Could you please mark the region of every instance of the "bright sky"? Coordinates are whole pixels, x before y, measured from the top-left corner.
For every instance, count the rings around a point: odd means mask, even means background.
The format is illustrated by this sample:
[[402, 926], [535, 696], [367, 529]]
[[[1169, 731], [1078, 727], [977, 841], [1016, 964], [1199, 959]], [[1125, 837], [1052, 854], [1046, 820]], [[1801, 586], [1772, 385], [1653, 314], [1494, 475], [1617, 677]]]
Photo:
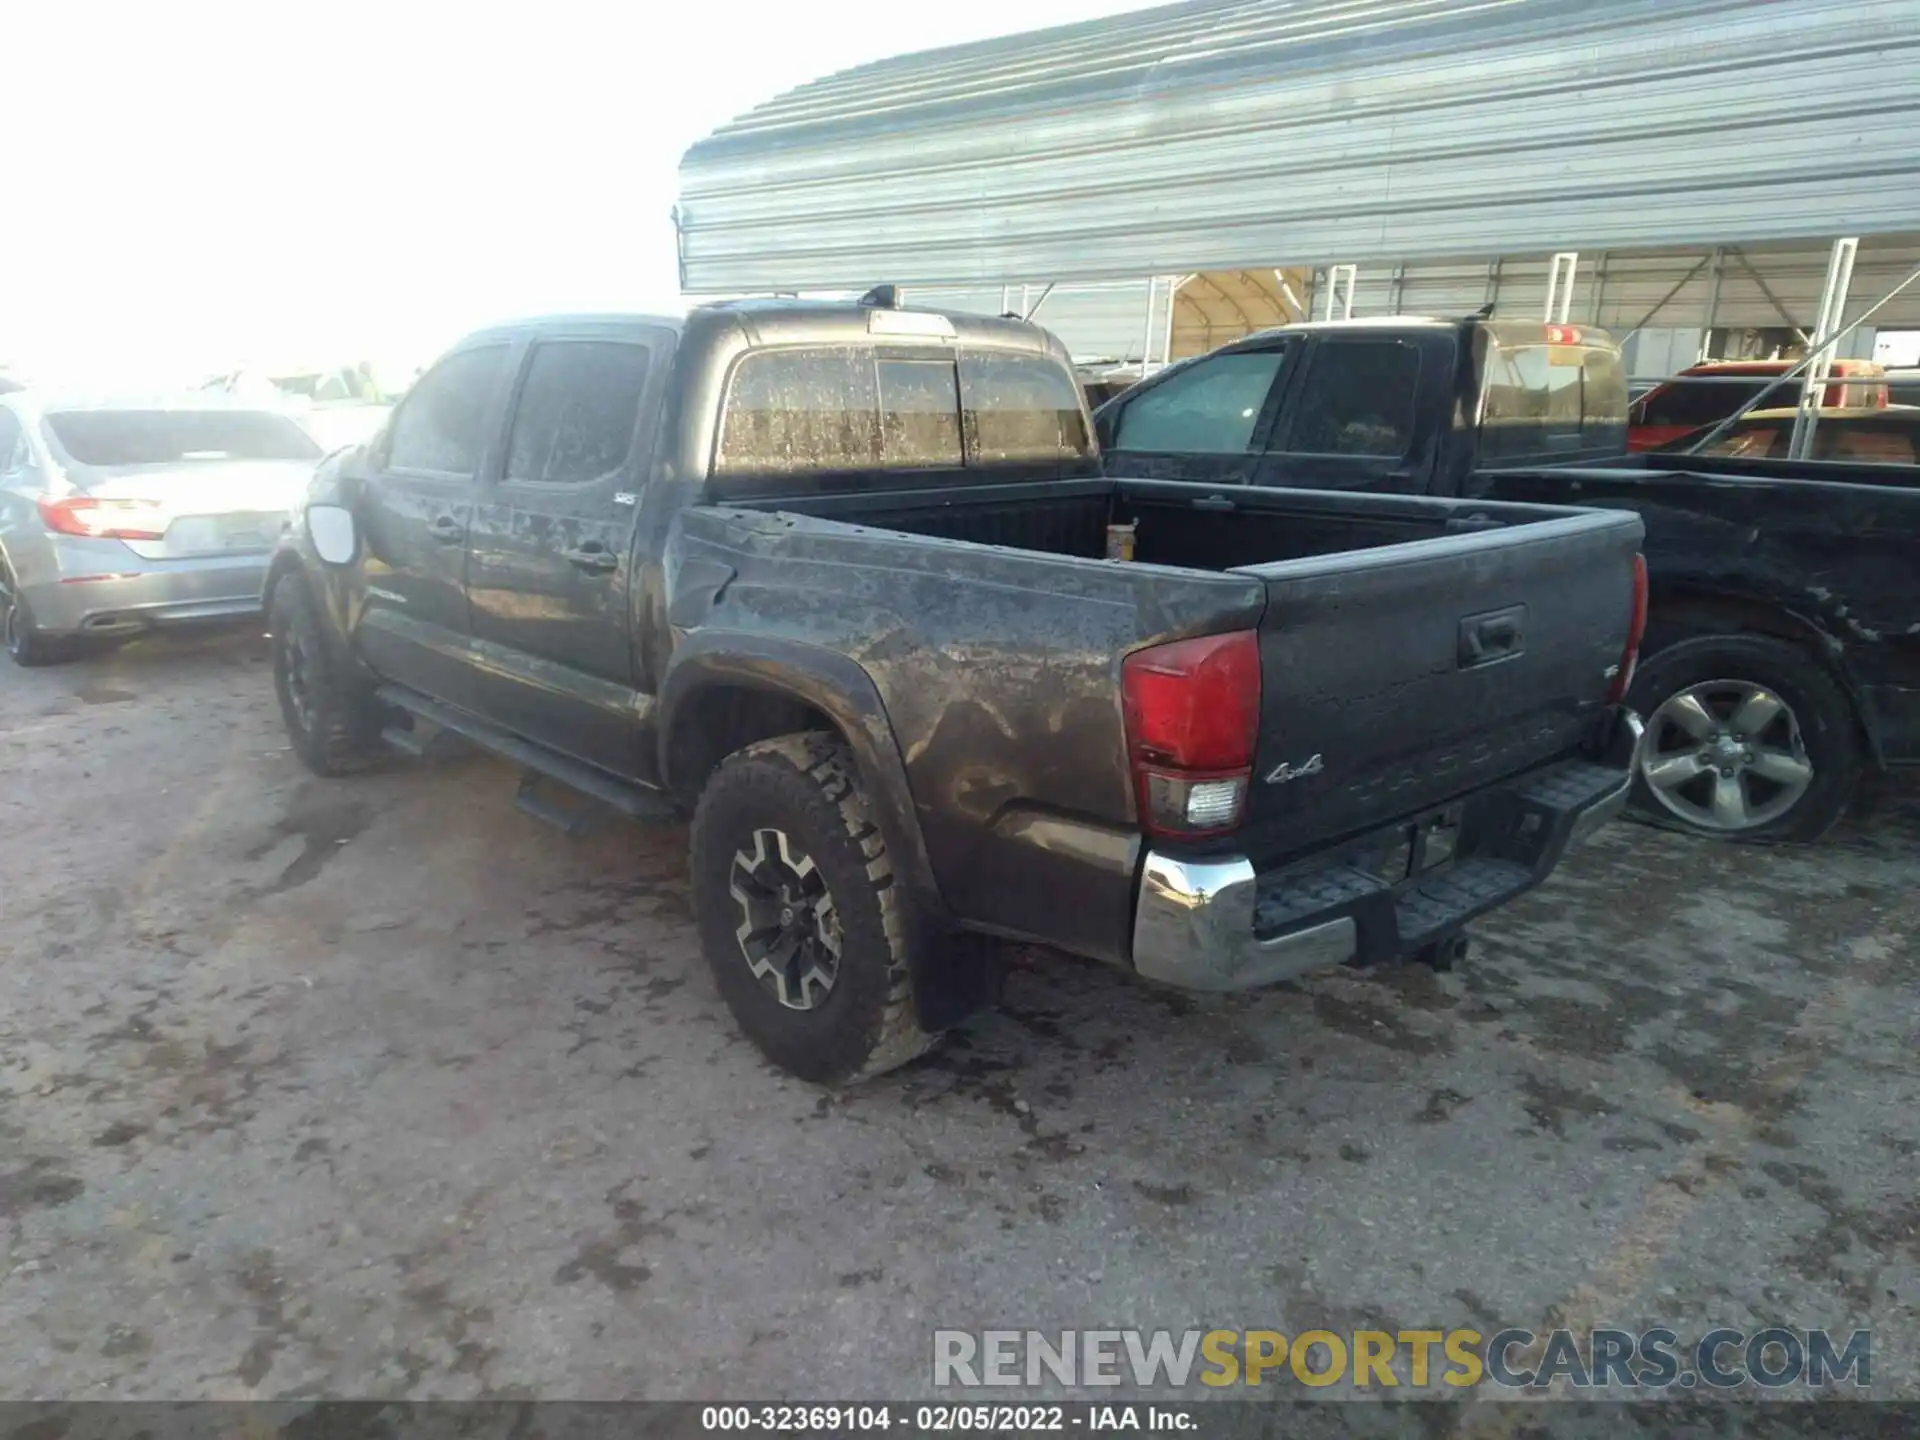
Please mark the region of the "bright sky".
[[733, 115], [801, 82], [871, 59], [1139, 8], [1148, 0], [970, 0], [954, 5], [875, 0], [539, 0], [497, 7], [432, 0], [121, 1], [5, 0], [6, 79], [0, 86], [0, 144], [8, 196], [0, 232], [0, 365], [38, 381], [171, 382], [239, 365], [360, 359], [411, 365], [467, 330], [496, 319], [562, 309], [676, 309], [679, 303], [670, 220], [679, 157], [688, 145]]

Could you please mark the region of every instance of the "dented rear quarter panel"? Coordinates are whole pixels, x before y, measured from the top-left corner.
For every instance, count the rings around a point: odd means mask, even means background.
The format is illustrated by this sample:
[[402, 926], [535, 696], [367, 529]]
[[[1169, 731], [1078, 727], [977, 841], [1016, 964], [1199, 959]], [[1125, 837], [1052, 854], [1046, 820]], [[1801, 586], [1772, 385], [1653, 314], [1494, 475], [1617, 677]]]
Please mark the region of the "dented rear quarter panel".
[[1826, 659], [1852, 694], [1874, 752], [1884, 764], [1920, 763], [1920, 492], [1911, 467], [1873, 467], [1821, 462], [1734, 462], [1678, 457], [1650, 457], [1640, 464], [1480, 474], [1473, 477], [1474, 492], [1495, 498], [1628, 508], [1640, 513], [1646, 528], [1645, 552], [1653, 588], [1652, 624], [1683, 605], [1720, 602], [1763, 607], [1814, 633]]

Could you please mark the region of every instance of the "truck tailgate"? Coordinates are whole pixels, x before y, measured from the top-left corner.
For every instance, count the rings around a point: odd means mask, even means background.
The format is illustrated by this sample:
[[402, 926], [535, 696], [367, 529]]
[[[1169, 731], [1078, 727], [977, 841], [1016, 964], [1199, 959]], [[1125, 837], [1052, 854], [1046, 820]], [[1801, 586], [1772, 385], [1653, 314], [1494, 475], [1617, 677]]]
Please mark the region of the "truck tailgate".
[[1262, 717], [1246, 823], [1238, 840], [1256, 860], [1276, 860], [1326, 841], [1405, 818], [1578, 749], [1605, 703], [1631, 624], [1634, 558], [1643, 538], [1638, 517], [1622, 512], [1582, 512], [1478, 531], [1244, 568], [1266, 585], [1268, 600], [1261, 627]]

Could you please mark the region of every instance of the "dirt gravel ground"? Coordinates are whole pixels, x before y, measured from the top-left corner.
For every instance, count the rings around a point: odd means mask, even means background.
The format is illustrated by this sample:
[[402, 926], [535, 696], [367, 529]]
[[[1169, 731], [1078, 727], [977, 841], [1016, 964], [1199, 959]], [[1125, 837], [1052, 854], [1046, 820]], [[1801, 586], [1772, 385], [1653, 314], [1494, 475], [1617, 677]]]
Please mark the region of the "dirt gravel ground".
[[574, 842], [515, 811], [511, 771], [483, 757], [321, 782], [286, 751], [257, 636], [144, 643], [56, 671], [0, 670], [0, 1397], [912, 1397], [928, 1394], [934, 1327], [1417, 1328], [1573, 1325], [1874, 1328], [1874, 1393], [1920, 1396], [1920, 1059], [1920, 792], [1892, 785], [1827, 846], [1792, 852], [1713, 846], [1628, 825], [1604, 833], [1543, 890], [1481, 925], [1461, 972], [1336, 973], [1258, 996], [1196, 998], [1154, 991], [1094, 965], [1055, 959], [1014, 975], [1006, 1004], [906, 1071], [849, 1093], [827, 1093], [774, 1074], [735, 1033], [699, 958], [687, 908], [683, 834], [613, 823]]

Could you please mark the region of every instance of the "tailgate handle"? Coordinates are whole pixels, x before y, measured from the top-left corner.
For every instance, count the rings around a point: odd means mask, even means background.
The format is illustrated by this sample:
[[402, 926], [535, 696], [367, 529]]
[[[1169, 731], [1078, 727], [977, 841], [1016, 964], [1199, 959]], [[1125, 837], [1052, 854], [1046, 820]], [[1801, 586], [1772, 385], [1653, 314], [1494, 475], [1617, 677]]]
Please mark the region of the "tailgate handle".
[[1211, 494], [1204, 497], [1196, 497], [1190, 502], [1193, 508], [1218, 512], [1232, 512], [1238, 509], [1234, 501], [1220, 494]]
[[1520, 605], [1461, 619], [1459, 630], [1458, 664], [1463, 669], [1514, 657], [1524, 652], [1524, 625], [1526, 606]]

